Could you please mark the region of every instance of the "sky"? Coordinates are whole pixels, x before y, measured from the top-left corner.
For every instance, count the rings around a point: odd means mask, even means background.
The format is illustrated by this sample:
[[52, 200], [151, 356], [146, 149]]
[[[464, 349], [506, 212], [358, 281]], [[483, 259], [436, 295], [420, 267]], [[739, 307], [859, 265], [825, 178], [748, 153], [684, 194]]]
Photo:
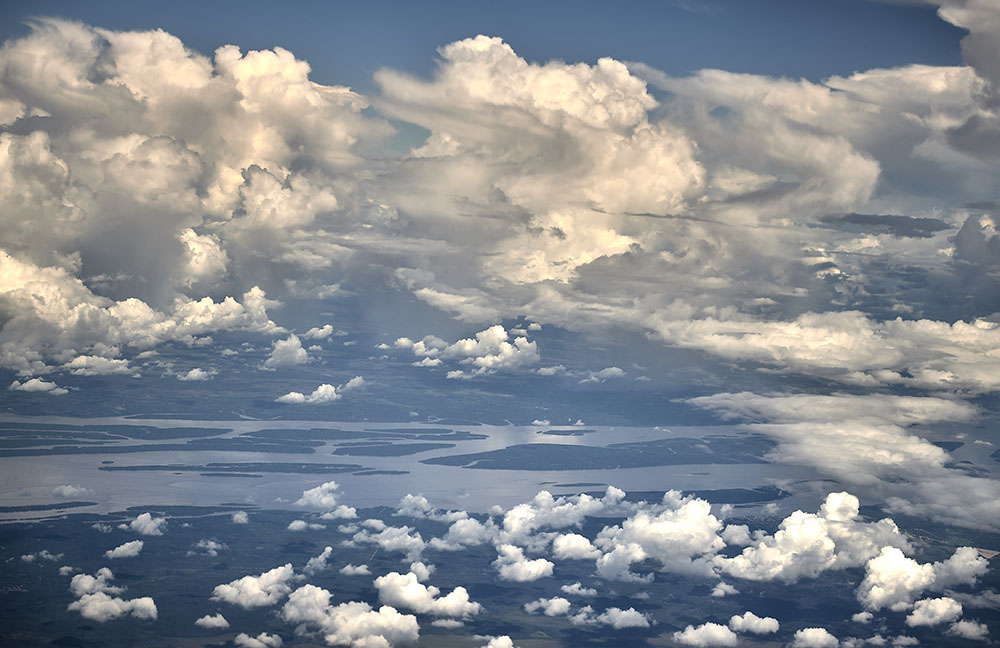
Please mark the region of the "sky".
[[[994, 430], [1000, 386], [1000, 11], [993, 0], [760, 2], [578, 3], [300, 3], [289, 8], [271, 3], [6, 3], [0, 10], [0, 347], [1, 406], [10, 415], [109, 414], [395, 420], [453, 417], [502, 423], [672, 424], [682, 419], [743, 424], [776, 444], [771, 459], [808, 468], [891, 512], [970, 529], [998, 531], [1000, 488], [989, 472], [960, 467], [930, 438], [952, 425]], [[758, 563], [725, 568], [751, 574]], [[822, 514], [837, 519], [839, 499]]]

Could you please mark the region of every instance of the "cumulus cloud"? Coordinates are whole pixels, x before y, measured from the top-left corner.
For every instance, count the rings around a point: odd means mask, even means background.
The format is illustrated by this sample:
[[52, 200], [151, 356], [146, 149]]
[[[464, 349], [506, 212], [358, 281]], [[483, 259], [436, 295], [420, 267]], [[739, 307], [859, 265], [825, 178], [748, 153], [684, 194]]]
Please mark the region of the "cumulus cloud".
[[962, 620], [954, 623], [948, 629], [947, 634], [969, 640], [987, 641], [989, 634], [987, 624], [969, 620]]
[[218, 629], [223, 630], [229, 628], [230, 624], [220, 612], [214, 615], [206, 615], [197, 619], [194, 623], [198, 626], [207, 629]]
[[916, 602], [911, 613], [906, 617], [906, 625], [911, 626], [932, 626], [957, 620], [962, 614], [962, 605], [950, 597], [940, 597], [932, 599], [924, 599]]
[[414, 643], [418, 637], [419, 628], [415, 616], [400, 614], [396, 609], [386, 605], [375, 611], [366, 603], [352, 601], [334, 606], [330, 604], [331, 592], [313, 585], [305, 585], [292, 592], [281, 611], [281, 616], [286, 622], [298, 624], [301, 631], [308, 631], [312, 628], [322, 633], [328, 646], [349, 646], [357, 648], [384, 647]]
[[167, 524], [166, 518], [154, 518], [151, 513], [147, 512], [138, 515], [137, 517], [126, 525], [120, 525], [120, 528], [126, 528], [141, 535], [152, 536], [162, 536]]
[[813, 627], [797, 630], [794, 635], [793, 640], [791, 644], [792, 648], [837, 648], [839, 645], [837, 638], [824, 628]]
[[231, 519], [232, 523], [237, 524], [248, 524], [249, 521], [247, 512], [242, 511], [237, 511], [232, 514]]
[[348, 507], [339, 503], [338, 497], [339, 484], [335, 481], [330, 481], [303, 492], [301, 497], [296, 501], [294, 505], [322, 511], [323, 519], [353, 519], [357, 517], [354, 507]]
[[296, 519], [287, 525], [287, 529], [294, 532], [309, 530], [318, 530], [325, 529], [325, 525], [314, 523], [309, 523], [303, 520]]
[[591, 597], [597, 595], [597, 591], [596, 589], [584, 587], [580, 582], [577, 582], [569, 585], [564, 585], [560, 588], [563, 593], [573, 596]]
[[379, 600], [383, 603], [399, 608], [439, 617], [451, 617], [467, 619], [482, 612], [482, 606], [478, 603], [470, 601], [467, 590], [459, 585], [446, 596], [440, 596], [440, 590], [436, 587], [422, 584], [417, 573], [411, 571], [406, 574], [391, 572], [375, 579], [374, 584], [379, 593]]
[[344, 384], [336, 386], [325, 383], [320, 385], [311, 393], [307, 395], [297, 392], [290, 392], [275, 399], [276, 402], [291, 404], [323, 404], [333, 402], [340, 400], [345, 392], [362, 387], [365, 383], [364, 379], [360, 376], [356, 376]]
[[532, 560], [525, 557], [522, 548], [507, 544], [502, 544], [497, 547], [498, 558], [492, 563], [502, 580], [518, 582], [530, 582], [552, 575], [554, 564], [542, 558]]
[[214, 369], [204, 370], [200, 368], [196, 367], [183, 374], [180, 374], [176, 377], [181, 381], [207, 381], [214, 377], [218, 372]]
[[280, 636], [263, 632], [255, 637], [253, 637], [245, 633], [240, 633], [236, 635], [233, 640], [235, 645], [241, 648], [279, 648], [284, 644]]
[[93, 577], [85, 573], [73, 576], [70, 585], [70, 590], [77, 599], [69, 604], [67, 610], [78, 611], [84, 618], [102, 623], [129, 615], [146, 620], [156, 620], [158, 612], [154, 600], [148, 596], [131, 599], [124, 599], [116, 595], [123, 593], [124, 588], [111, 585], [110, 581], [115, 577], [109, 568], [100, 568]]
[[273, 343], [271, 353], [265, 361], [263, 367], [267, 369], [274, 369], [284, 367], [289, 367], [309, 362], [308, 352], [301, 346], [300, 339], [293, 332], [286, 340], [277, 340]]
[[723, 646], [736, 646], [738, 639], [736, 634], [725, 626], [709, 622], [696, 626], [689, 625], [682, 631], [673, 633], [673, 640], [683, 645], [700, 647]]
[[39, 550], [41, 551], [21, 555], [21, 561], [29, 563], [42, 560], [47, 561], [57, 561], [61, 559], [64, 554], [54, 554], [46, 549]]
[[364, 528], [353, 535], [351, 542], [365, 544], [375, 544], [385, 551], [401, 551], [410, 562], [419, 560], [426, 545], [420, 533], [408, 526], [395, 527], [386, 525], [379, 520], [372, 519], [364, 521]]
[[887, 518], [873, 523], [860, 521], [860, 504], [857, 498], [845, 492], [829, 493], [817, 514], [796, 511], [783, 520], [774, 535], [760, 534], [753, 543], [733, 558], [717, 557], [714, 562], [727, 574], [750, 580], [781, 580], [791, 583], [801, 578], [812, 578], [826, 570], [860, 566], [886, 546], [909, 548], [909, 543], [892, 520]]
[[578, 534], [573, 533], [558, 535], [553, 541], [552, 549], [554, 557], [559, 560], [570, 559], [593, 559], [601, 555], [601, 551], [596, 548], [587, 537]]
[[366, 565], [357, 565], [349, 564], [342, 567], [339, 571], [340, 574], [348, 576], [366, 576], [371, 574], [370, 568]]
[[288, 582], [293, 578], [294, 574], [291, 564], [287, 564], [262, 573], [258, 576], [245, 576], [239, 579], [215, 587], [211, 596], [212, 600], [221, 601], [249, 609], [273, 605], [279, 602], [290, 590]]
[[733, 615], [728, 624], [730, 629], [736, 632], [747, 632], [757, 634], [770, 634], [778, 631], [779, 627], [779, 623], [776, 618], [768, 617], [759, 617], [752, 612], [748, 611], [741, 615]]
[[302, 571], [303, 575], [308, 577], [320, 572], [325, 571], [329, 567], [328, 562], [333, 552], [333, 548], [327, 545], [322, 552], [318, 555], [309, 559]]
[[530, 341], [524, 336], [516, 336], [511, 342], [509, 332], [501, 325], [495, 325], [475, 334], [474, 338], [461, 339], [451, 344], [434, 336], [427, 336], [416, 342], [408, 338], [398, 338], [395, 342], [396, 348], [410, 350], [418, 359], [417, 366], [437, 367], [445, 363], [452, 363], [469, 368], [454, 369], [446, 374], [450, 378], [468, 378], [499, 372], [510, 372], [539, 363], [540, 357], [536, 343]]
[[108, 559], [131, 558], [137, 556], [143, 548], [144, 544], [143, 540], [136, 540], [134, 541], [127, 542], [113, 549], [106, 551], [104, 555]]
[[[952, 585], [961, 584], [972, 585], [986, 572], [987, 562], [971, 547], [959, 547], [946, 561], [931, 563], [921, 563], [904, 555], [899, 548], [886, 546], [865, 565], [865, 575], [856, 592], [858, 600], [869, 610], [875, 611], [885, 608], [895, 611], [911, 609], [916, 598], [927, 590], [939, 590]], [[945, 605], [939, 599], [937, 603], [924, 603], [925, 607]]]
[[552, 617], [565, 615], [569, 612], [571, 605], [570, 601], [561, 597], [554, 597], [549, 599], [541, 598], [525, 604], [524, 609], [528, 614], [540, 611], [546, 616]]
[[73, 485], [65, 484], [57, 486], [52, 489], [52, 494], [61, 497], [71, 498], [74, 497], [81, 497], [92, 493], [91, 490], [79, 485]]
[[678, 491], [670, 491], [663, 496], [663, 510], [659, 512], [640, 511], [625, 519], [620, 525], [605, 527], [594, 541], [603, 553], [597, 560], [597, 573], [604, 578], [629, 581], [647, 580], [650, 576], [637, 575], [630, 570], [631, 565], [649, 559], [657, 560], [662, 570], [677, 573], [708, 576], [713, 574], [711, 556], [726, 545], [718, 534], [723, 525], [711, 512], [711, 506], [707, 501], [691, 497], [682, 497]]
[[46, 381], [41, 378], [32, 378], [24, 381], [14, 380], [8, 387], [8, 391], [17, 391], [39, 393], [44, 393], [54, 395], [64, 395], [70, 393], [67, 389], [60, 387], [53, 382]]

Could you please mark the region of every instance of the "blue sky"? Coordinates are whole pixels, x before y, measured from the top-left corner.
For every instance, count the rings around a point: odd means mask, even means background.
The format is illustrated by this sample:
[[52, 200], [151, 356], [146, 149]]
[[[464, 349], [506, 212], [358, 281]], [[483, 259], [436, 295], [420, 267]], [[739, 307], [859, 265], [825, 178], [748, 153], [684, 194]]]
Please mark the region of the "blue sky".
[[962, 60], [958, 43], [965, 31], [938, 19], [933, 6], [915, 3], [874, 2], [863, 0], [709, 0], [705, 2], [501, 2], [300, 2], [288, 7], [269, 2], [201, 2], [186, 0], [167, 4], [123, 2], [85, 3], [47, 0], [33, 3], [6, 3], [0, 10], [0, 38], [24, 34], [23, 20], [34, 15], [55, 15], [116, 29], [161, 28], [180, 37], [189, 46], [208, 54], [221, 44], [238, 43], [245, 49], [285, 47], [311, 63], [316, 80], [370, 90], [370, 75], [381, 66], [422, 74], [429, 73], [437, 46], [479, 33], [504, 37], [527, 60], [595, 61], [602, 56], [646, 63], [675, 75], [708, 68], [819, 80], [830, 75], [911, 63], [954, 65]]

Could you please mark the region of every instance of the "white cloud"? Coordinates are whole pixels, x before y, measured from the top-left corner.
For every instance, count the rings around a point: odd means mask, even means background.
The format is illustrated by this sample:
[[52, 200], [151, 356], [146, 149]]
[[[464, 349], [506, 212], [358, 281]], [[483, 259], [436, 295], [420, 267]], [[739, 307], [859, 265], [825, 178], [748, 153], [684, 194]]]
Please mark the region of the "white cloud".
[[506, 635], [501, 635], [503, 636], [489, 637], [487, 643], [480, 647], [482, 648], [516, 648], [516, 647], [511, 638]]
[[406, 574], [391, 572], [375, 579], [374, 584], [379, 592], [379, 600], [383, 603], [400, 608], [440, 617], [468, 618], [482, 612], [482, 606], [478, 603], [470, 601], [467, 590], [460, 586], [455, 588], [447, 596], [440, 596], [440, 590], [436, 587], [422, 584], [417, 574], [412, 571]]
[[347, 602], [333, 607], [330, 603], [330, 591], [311, 585], [305, 585], [292, 592], [282, 609], [281, 616], [287, 622], [301, 625], [305, 629], [313, 627], [322, 632], [328, 645], [349, 646], [356, 648], [371, 648], [406, 644], [416, 642], [419, 628], [415, 616], [401, 614], [391, 606], [383, 606], [376, 611], [364, 602]]
[[584, 587], [579, 581], [570, 585], [564, 585], [560, 588], [563, 593], [574, 596], [592, 597], [597, 595], [597, 591], [596, 589]]
[[365, 383], [364, 379], [360, 376], [356, 376], [343, 385], [334, 386], [330, 384], [322, 384], [315, 389], [311, 394], [307, 395], [297, 392], [290, 392], [275, 399], [276, 402], [291, 404], [323, 404], [333, 402], [340, 400], [345, 392], [362, 387]]
[[780, 580], [792, 582], [805, 577], [812, 578], [829, 569], [841, 569], [862, 565], [886, 546], [909, 547], [907, 540], [892, 520], [887, 518], [874, 523], [860, 521], [858, 499], [846, 492], [828, 494], [817, 515], [796, 511], [784, 519], [773, 536], [764, 534], [756, 536], [753, 543], [733, 558], [717, 557], [714, 563], [726, 573], [736, 577], [752, 580]]
[[228, 550], [228, 546], [224, 543], [219, 542], [211, 539], [201, 539], [194, 545], [195, 551], [188, 551], [189, 556], [199, 551], [205, 555], [212, 557], [217, 557], [220, 551]]
[[235, 636], [233, 640], [235, 645], [244, 648], [279, 648], [284, 644], [279, 635], [274, 635], [263, 632], [255, 637], [253, 637], [245, 633], [240, 633]]
[[369, 565], [357, 565], [349, 564], [342, 567], [339, 571], [340, 574], [348, 576], [366, 576], [372, 574], [368, 566]]
[[287, 529], [290, 531], [296, 532], [308, 530], [320, 530], [325, 529], [325, 525], [314, 523], [309, 523], [303, 520], [298, 519], [292, 521], [287, 525]]
[[231, 519], [232, 523], [237, 524], [248, 524], [249, 521], [247, 512], [242, 511], [237, 511], [232, 514]]
[[987, 641], [989, 634], [987, 624], [969, 620], [962, 620], [954, 623], [948, 629], [947, 634], [970, 640]]
[[552, 575], [554, 564], [547, 560], [541, 558], [532, 560], [525, 558], [522, 548], [507, 544], [502, 544], [497, 547], [498, 557], [493, 564], [502, 580], [518, 582], [530, 582]]
[[802, 629], [796, 631], [791, 645], [792, 648], [837, 648], [839, 645], [837, 638], [824, 628], [813, 627]]
[[733, 615], [728, 624], [730, 629], [736, 632], [747, 632], [757, 634], [770, 634], [778, 631], [779, 627], [779, 623], [776, 618], [768, 617], [759, 617], [750, 611], [746, 611], [742, 616], [737, 615]]
[[194, 623], [200, 627], [208, 629], [221, 629], [223, 630], [229, 628], [229, 623], [221, 613], [218, 613], [214, 615], [206, 615], [197, 619]]
[[168, 521], [164, 518], [155, 518], [148, 512], [139, 515], [127, 525], [121, 525], [141, 535], [152, 536], [162, 536]]
[[716, 598], [721, 598], [732, 595], [739, 594], [739, 591], [733, 586], [727, 583], [719, 581], [715, 586], [710, 594], [711, 597]]
[[144, 542], [140, 540], [136, 540], [134, 541], [127, 542], [111, 550], [106, 551], [104, 555], [108, 559], [131, 558], [137, 556], [143, 548]]
[[736, 634], [725, 626], [709, 622], [696, 626], [687, 625], [684, 630], [673, 633], [673, 639], [683, 645], [699, 647], [726, 646], [736, 646], [738, 639]]
[[352, 541], [356, 543], [365, 543], [376, 544], [385, 551], [402, 551], [411, 562], [419, 559], [426, 546], [419, 532], [408, 526], [395, 527], [387, 526], [379, 520], [366, 520], [365, 524], [368, 528], [363, 529], [352, 535]]
[[625, 519], [621, 525], [603, 528], [594, 543], [605, 553], [597, 559], [597, 573], [604, 578], [629, 581], [647, 579], [630, 571], [630, 565], [650, 558], [659, 562], [662, 570], [677, 573], [708, 576], [713, 574], [710, 557], [725, 546], [718, 534], [723, 525], [711, 512], [711, 506], [706, 500], [683, 496], [675, 490], [664, 494], [662, 511], [655, 513], [640, 511]]
[[287, 339], [274, 341], [271, 353], [265, 361], [263, 367], [269, 369], [274, 369], [284, 367], [289, 367], [309, 362], [309, 357], [307, 352], [302, 346], [299, 338], [293, 332]]
[[571, 605], [570, 601], [561, 597], [554, 597], [549, 599], [541, 598], [524, 605], [524, 609], [528, 614], [540, 611], [546, 616], [552, 617], [565, 615], [569, 612]]
[[467, 378], [499, 372], [512, 372], [538, 363], [540, 359], [536, 343], [522, 336], [515, 337], [511, 343], [509, 334], [502, 325], [495, 325], [475, 334], [475, 338], [462, 339], [450, 344], [439, 338], [432, 336], [427, 336], [418, 342], [414, 342], [408, 338], [400, 338], [395, 341], [396, 348], [412, 350], [415, 356], [421, 359], [418, 365], [430, 367], [440, 366], [443, 362], [456, 363], [469, 369], [458, 369], [448, 372], [448, 378]]
[[329, 520], [340, 519], [353, 519], [357, 517], [354, 507], [348, 507], [339, 503], [338, 496], [339, 486], [336, 481], [330, 481], [303, 492], [301, 497], [295, 502], [296, 506], [311, 508], [316, 510], [323, 511], [322, 517]]
[[72, 498], [85, 496], [92, 493], [91, 490], [79, 485], [71, 485], [65, 484], [63, 485], [58, 485], [52, 489], [52, 494], [61, 497]]
[[866, 563], [866, 573], [856, 592], [858, 600], [869, 610], [876, 611], [884, 608], [899, 611], [910, 609], [919, 595], [927, 590], [938, 590], [957, 584], [972, 585], [987, 570], [987, 562], [971, 547], [959, 547], [946, 561], [922, 564], [906, 556], [897, 547], [887, 547]]
[[124, 359], [109, 358], [91, 355], [81, 355], [62, 365], [64, 369], [69, 370], [73, 375], [87, 376], [133, 374], [133, 370], [129, 365], [128, 361]]
[[942, 623], [956, 621], [962, 614], [962, 605], [950, 597], [938, 597], [940, 598], [918, 600], [914, 605], [912, 612], [906, 617], [906, 624], [911, 627], [920, 626], [933, 626]]
[[588, 538], [579, 534], [572, 533], [570, 534], [561, 534], [554, 538], [552, 548], [554, 557], [559, 560], [572, 559], [594, 559], [601, 555], [601, 551], [594, 547]]
[[[303, 575], [308, 576], [324, 571], [329, 568], [328, 562], [333, 552], [332, 547], [326, 546], [322, 552], [318, 555], [309, 559], [302, 571]], [[342, 569], [340, 573], [344, 573]]]
[[207, 381], [214, 377], [218, 372], [214, 369], [205, 370], [196, 367], [183, 374], [177, 376], [178, 380], [183, 381]]
[[54, 554], [45, 548], [37, 552], [21, 555], [21, 560], [24, 562], [31, 563], [37, 560], [54, 561], [60, 560], [64, 554]]
[[248, 609], [273, 605], [280, 601], [290, 590], [288, 582], [293, 578], [294, 574], [291, 564], [287, 564], [262, 573], [258, 576], [245, 576], [229, 583], [216, 586], [213, 591], [211, 599], [236, 605]]
[[53, 395], [64, 395], [69, 393], [69, 390], [63, 388], [52, 382], [46, 381], [41, 378], [33, 378], [23, 381], [14, 380], [7, 389], [11, 391], [18, 391], [40, 393], [45, 393]]
[[123, 592], [124, 588], [110, 585], [110, 581], [114, 578], [113, 573], [108, 568], [102, 568], [93, 576], [86, 574], [78, 574], [73, 577], [70, 584], [70, 590], [77, 599], [69, 604], [67, 610], [78, 611], [84, 618], [101, 623], [128, 615], [147, 620], [156, 620], [158, 612], [153, 599], [149, 597], [142, 597], [131, 599], [124, 599], [117, 596]]

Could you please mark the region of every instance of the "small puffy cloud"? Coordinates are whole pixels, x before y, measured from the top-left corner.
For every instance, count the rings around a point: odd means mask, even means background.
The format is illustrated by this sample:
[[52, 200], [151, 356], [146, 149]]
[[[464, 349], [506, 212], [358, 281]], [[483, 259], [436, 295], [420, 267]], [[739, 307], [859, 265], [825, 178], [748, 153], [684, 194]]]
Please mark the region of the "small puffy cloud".
[[60, 485], [52, 488], [52, 494], [59, 497], [71, 498], [74, 497], [81, 497], [90, 494], [92, 491], [80, 485]]
[[538, 363], [540, 359], [536, 343], [530, 341], [524, 336], [515, 337], [512, 342], [508, 341], [510, 337], [502, 325], [496, 325], [475, 334], [474, 338], [462, 339], [450, 344], [434, 336], [428, 336], [414, 343], [410, 338], [400, 338], [395, 341], [396, 348], [411, 350], [419, 360], [418, 365], [430, 367], [440, 366], [444, 362], [453, 363], [465, 368], [448, 371], [447, 378], [468, 378], [499, 372], [512, 372]]
[[329, 324], [326, 324], [321, 327], [313, 327], [301, 336], [307, 339], [313, 339], [320, 340], [329, 338], [332, 335], [347, 334], [344, 332], [335, 330], [333, 326]]
[[727, 627], [716, 623], [707, 622], [698, 626], [687, 625], [683, 631], [674, 632], [673, 640], [683, 645], [704, 648], [716, 646], [736, 646], [738, 639], [736, 634]]
[[207, 629], [225, 629], [229, 628], [229, 623], [221, 613], [218, 613], [214, 615], [206, 615], [197, 619], [194, 623], [197, 626]]
[[102, 568], [93, 576], [86, 574], [78, 574], [73, 577], [70, 584], [70, 590], [77, 599], [68, 606], [69, 611], [78, 611], [84, 618], [101, 623], [128, 615], [141, 619], [152, 620], [157, 619], [157, 609], [152, 598], [146, 597], [131, 599], [124, 599], [117, 596], [123, 592], [124, 588], [111, 585], [110, 582], [114, 577], [110, 569]]
[[873, 614], [867, 611], [863, 611], [852, 615], [851, 620], [856, 623], [865, 624], [870, 623], [873, 618]]
[[508, 544], [502, 544], [498, 546], [498, 557], [493, 563], [502, 580], [518, 582], [530, 582], [552, 575], [554, 564], [548, 560], [542, 559], [529, 560], [524, 555], [522, 548]]
[[233, 640], [235, 645], [241, 648], [281, 648], [283, 642], [280, 636], [263, 632], [255, 637], [253, 637], [245, 633], [239, 633]]
[[348, 576], [366, 576], [372, 574], [367, 564], [359, 565], [348, 564], [339, 570], [340, 574]]
[[331, 592], [313, 585], [305, 585], [292, 592], [282, 609], [281, 616], [287, 622], [302, 625], [306, 628], [314, 628], [324, 634], [327, 645], [348, 646], [355, 648], [378, 648], [415, 643], [420, 629], [414, 616], [401, 614], [393, 607], [386, 605], [375, 611], [366, 603], [353, 601], [334, 606], [330, 604]]
[[969, 640], [988, 641], [988, 627], [986, 624], [968, 620], [962, 620], [954, 623], [948, 629], [947, 634]]
[[459, 586], [446, 596], [440, 596], [440, 591], [437, 587], [424, 585], [416, 573], [412, 571], [406, 574], [392, 572], [374, 580], [374, 585], [378, 589], [380, 601], [397, 608], [412, 610], [422, 614], [428, 614], [439, 617], [467, 618], [481, 613], [482, 607], [479, 603], [470, 601], [467, 590], [463, 587]]
[[570, 585], [564, 585], [560, 588], [563, 593], [574, 596], [591, 597], [598, 595], [596, 589], [584, 587], [579, 581]]
[[232, 523], [237, 524], [248, 524], [249, 521], [247, 512], [242, 511], [237, 511], [232, 514], [231, 519]]
[[63, 368], [70, 371], [73, 375], [86, 376], [113, 375], [132, 374], [133, 370], [127, 360], [90, 355], [81, 355], [64, 364]]
[[127, 528], [141, 535], [154, 536], [162, 536], [167, 523], [166, 518], [155, 518], [148, 512], [139, 515], [127, 525]]
[[326, 383], [319, 385], [313, 392], [308, 395], [303, 394], [299, 392], [290, 392], [275, 399], [278, 402], [288, 404], [323, 404], [333, 402], [340, 400], [345, 392], [362, 387], [365, 383], [364, 379], [360, 376], [356, 376], [344, 384], [336, 386]]
[[541, 598], [524, 605], [524, 609], [528, 614], [540, 611], [546, 616], [552, 617], [565, 615], [569, 612], [571, 605], [570, 601], [561, 597], [554, 597], [549, 599]]
[[618, 367], [613, 366], [597, 371], [591, 371], [587, 373], [586, 377], [579, 381], [582, 383], [602, 383], [609, 379], [624, 377], [625, 371]]
[[323, 551], [318, 555], [309, 559], [302, 572], [306, 577], [324, 571], [329, 567], [328, 562], [329, 559], [332, 555], [333, 550], [331, 546], [326, 546]]
[[303, 492], [301, 497], [295, 502], [296, 506], [311, 508], [316, 510], [323, 511], [322, 517], [329, 520], [338, 519], [353, 519], [357, 517], [356, 509], [338, 503], [338, 497], [339, 485], [334, 481], [330, 481]]
[[378, 520], [365, 520], [365, 528], [352, 535], [352, 542], [362, 544], [376, 544], [384, 551], [400, 551], [404, 553], [409, 561], [419, 560], [426, 546], [421, 534], [408, 526], [395, 527], [386, 525]]
[[295, 519], [287, 525], [287, 530], [295, 532], [299, 532], [307, 530], [321, 530], [326, 528], [325, 525], [314, 523], [309, 523], [300, 519]]
[[20, 557], [23, 562], [31, 563], [37, 561], [57, 561], [61, 559], [64, 554], [54, 554], [46, 549], [43, 549], [34, 553], [25, 554]]
[[731, 617], [729, 624], [729, 628], [736, 632], [748, 632], [756, 634], [770, 634], [778, 631], [779, 625], [777, 619], [770, 617], [759, 617], [750, 611], [746, 611], [742, 616], [735, 615]]
[[200, 539], [194, 546], [194, 550], [188, 552], [188, 555], [192, 555], [201, 553], [210, 557], [217, 557], [220, 551], [228, 550], [227, 544], [210, 539]]
[[510, 637], [505, 635], [488, 638], [488, 642], [479, 648], [517, 648]]
[[906, 625], [913, 627], [920, 626], [931, 626], [957, 620], [962, 614], [962, 605], [950, 597], [941, 597], [930, 599], [924, 599], [916, 602], [911, 612], [906, 618]]
[[16, 379], [9, 385], [8, 390], [38, 393], [44, 393], [52, 395], [64, 395], [69, 393], [69, 390], [63, 388], [52, 382], [46, 381], [41, 378], [32, 378], [22, 382]]
[[113, 549], [106, 551], [104, 554], [106, 558], [110, 559], [131, 558], [137, 556], [143, 548], [144, 544], [143, 540], [135, 540], [123, 544]]
[[727, 583], [719, 581], [715, 586], [709, 595], [714, 598], [721, 598], [726, 596], [738, 594], [739, 592], [735, 587]]
[[810, 628], [801, 629], [795, 632], [790, 648], [838, 648], [839, 642], [836, 637], [824, 628], [814, 627]]
[[306, 363], [310, 360], [307, 351], [302, 347], [300, 339], [294, 333], [284, 340], [277, 340], [273, 343], [271, 352], [268, 358], [264, 361], [263, 367], [267, 369], [274, 369], [293, 366]]
[[211, 596], [211, 600], [222, 601], [248, 609], [273, 605], [282, 599], [291, 590], [287, 583], [293, 578], [294, 574], [291, 564], [287, 564], [262, 573], [258, 576], [245, 576], [229, 583], [216, 586]]
[[558, 535], [553, 541], [552, 549], [554, 557], [559, 560], [574, 559], [594, 559], [601, 555], [601, 551], [596, 548], [588, 538], [579, 534], [572, 533]]
[[214, 369], [205, 370], [196, 367], [183, 374], [178, 375], [177, 379], [181, 381], [206, 381], [212, 379], [218, 372]]
[[599, 615], [595, 617], [594, 621], [599, 624], [607, 625], [616, 629], [631, 628], [646, 628], [650, 625], [647, 617], [633, 608], [624, 610], [612, 606]]

